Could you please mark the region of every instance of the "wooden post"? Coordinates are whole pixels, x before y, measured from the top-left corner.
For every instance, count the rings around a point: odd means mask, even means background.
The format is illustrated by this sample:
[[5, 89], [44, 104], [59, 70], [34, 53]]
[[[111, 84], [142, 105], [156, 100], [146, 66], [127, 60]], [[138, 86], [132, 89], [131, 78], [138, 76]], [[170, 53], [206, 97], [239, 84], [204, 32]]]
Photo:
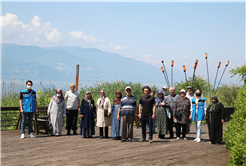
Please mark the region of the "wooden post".
[[76, 71], [76, 91], [78, 91], [78, 87], [79, 79], [79, 64], [77, 64]]

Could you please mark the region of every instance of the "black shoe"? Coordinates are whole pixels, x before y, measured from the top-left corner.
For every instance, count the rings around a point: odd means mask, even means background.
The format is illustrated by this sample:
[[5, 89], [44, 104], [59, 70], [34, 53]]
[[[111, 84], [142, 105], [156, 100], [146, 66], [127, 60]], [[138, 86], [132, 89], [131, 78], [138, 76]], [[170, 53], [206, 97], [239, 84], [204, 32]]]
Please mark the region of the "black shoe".
[[67, 135], [70, 135], [70, 130], [68, 130], [67, 133]]
[[124, 139], [122, 139], [121, 142], [126, 142], [126, 140]]
[[88, 136], [88, 138], [94, 138], [92, 136]]
[[77, 135], [77, 133], [75, 129], [73, 132], [73, 135]]
[[132, 138], [130, 138], [129, 137], [128, 142], [132, 142]]
[[110, 138], [107, 136], [105, 136], [105, 138]]
[[173, 139], [174, 137], [173, 136], [171, 137], [170, 135], [169, 139]]
[[100, 136], [100, 139], [103, 139], [103, 136]]

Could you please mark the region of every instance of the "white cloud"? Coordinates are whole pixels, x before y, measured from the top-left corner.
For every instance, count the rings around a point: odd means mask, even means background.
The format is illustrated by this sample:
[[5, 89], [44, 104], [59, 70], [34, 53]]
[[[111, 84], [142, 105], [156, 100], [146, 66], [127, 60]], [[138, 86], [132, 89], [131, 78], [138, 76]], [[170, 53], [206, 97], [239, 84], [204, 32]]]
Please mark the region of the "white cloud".
[[104, 45], [99, 45], [98, 49], [103, 50], [104, 50]]
[[182, 54], [182, 58], [187, 58], [189, 57], [185, 55], [183, 54]]
[[34, 16], [32, 21], [31, 24], [32, 25], [36, 28], [40, 28], [41, 26], [41, 20], [37, 15], [35, 16]]
[[60, 41], [60, 39], [61, 33], [55, 28], [53, 28], [51, 32], [46, 31], [45, 34], [46, 38], [51, 42], [56, 42]]
[[144, 59], [142, 61], [146, 63], [154, 66], [159, 67], [160, 65], [161, 60], [155, 60], [150, 57], [150, 55], [144, 55]]
[[121, 50], [121, 46], [115, 45], [114, 47], [114, 45], [111, 41], [109, 44], [109, 48], [113, 49], [117, 51], [117, 50]]
[[125, 46], [125, 49], [129, 48], [127, 47], [129, 46]]
[[60, 66], [55, 68], [55, 69], [62, 71], [64, 71], [66, 69]]
[[91, 34], [89, 35], [91, 36], [84, 35], [84, 41], [87, 43], [93, 42], [97, 42], [99, 40]]
[[35, 15], [32, 20], [30, 24], [25, 24], [20, 21], [17, 15], [12, 14], [10, 13], [6, 13], [6, 15], [0, 17], [2, 22], [2, 32], [3, 36], [2, 38], [3, 42], [14, 42], [21, 39], [22, 41], [25, 40], [29, 40], [29, 42], [53, 42], [55, 43], [60, 41], [61, 39], [61, 33], [55, 28], [51, 28], [51, 23], [47, 22], [46, 21], [43, 25], [41, 22], [41, 18], [39, 16]]
[[74, 31], [70, 31], [72, 32], [68, 32], [69, 36], [69, 38], [74, 39], [81, 39], [83, 36], [84, 32], [82, 31], [76, 31], [78, 32]]
[[93, 68], [91, 67], [87, 67], [87, 69], [80, 68], [82, 69], [79, 70], [85, 70], [90, 71], [88, 70], [93, 70]]

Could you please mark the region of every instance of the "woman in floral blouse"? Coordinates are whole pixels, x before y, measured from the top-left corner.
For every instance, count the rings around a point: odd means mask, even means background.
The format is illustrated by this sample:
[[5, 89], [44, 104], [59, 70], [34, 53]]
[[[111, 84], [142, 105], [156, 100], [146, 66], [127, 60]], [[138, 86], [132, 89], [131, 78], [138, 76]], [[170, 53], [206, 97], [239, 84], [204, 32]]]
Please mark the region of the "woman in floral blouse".
[[182, 126], [182, 135], [184, 140], [186, 140], [186, 129], [187, 125], [189, 122], [189, 118], [190, 114], [191, 104], [190, 100], [186, 97], [186, 93], [184, 89], [183, 88], [180, 92], [180, 96], [182, 96], [176, 100], [175, 106], [173, 114], [173, 118], [175, 119], [176, 117], [177, 121], [176, 128], [176, 133], [177, 139], [180, 139], [180, 130]]

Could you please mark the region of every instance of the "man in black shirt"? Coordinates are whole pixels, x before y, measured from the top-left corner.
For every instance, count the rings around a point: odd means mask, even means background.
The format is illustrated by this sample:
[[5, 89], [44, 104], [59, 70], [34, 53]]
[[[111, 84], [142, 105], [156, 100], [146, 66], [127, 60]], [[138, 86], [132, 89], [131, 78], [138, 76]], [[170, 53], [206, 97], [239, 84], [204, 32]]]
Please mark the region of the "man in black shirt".
[[143, 111], [139, 111], [139, 118], [141, 119], [142, 133], [142, 139], [139, 141], [142, 142], [146, 140], [146, 124], [150, 125], [149, 126], [149, 142], [152, 143], [153, 143], [152, 139], [153, 133], [153, 120], [155, 117], [155, 113], [156, 109], [155, 104], [155, 99], [154, 97], [149, 95], [149, 94], [151, 90], [149, 86], [144, 86], [143, 89], [143, 91], [145, 95], [140, 98], [139, 105], [139, 110], [141, 110]]

